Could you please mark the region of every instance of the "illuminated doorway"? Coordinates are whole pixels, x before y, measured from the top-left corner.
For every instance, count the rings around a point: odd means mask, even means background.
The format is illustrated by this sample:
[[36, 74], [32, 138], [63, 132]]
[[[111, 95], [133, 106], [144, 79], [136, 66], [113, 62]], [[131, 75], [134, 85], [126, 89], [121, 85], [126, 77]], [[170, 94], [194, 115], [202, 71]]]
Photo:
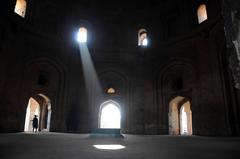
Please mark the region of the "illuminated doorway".
[[181, 106], [180, 111], [180, 134], [183, 135], [192, 135], [192, 113], [190, 107], [190, 102], [188, 101], [186, 102]]
[[169, 108], [169, 115], [168, 113], [169, 119], [169, 134], [172, 135], [192, 135], [192, 113], [190, 107], [190, 102], [183, 97], [179, 96], [170, 101]]
[[26, 0], [16, 0], [16, 4], [15, 7], [14, 12], [24, 18], [26, 13], [27, 4]]
[[198, 8], [197, 12], [198, 20], [199, 24], [207, 20], [208, 19], [207, 8], [205, 4], [201, 4]]
[[38, 102], [34, 99], [31, 97], [29, 100], [26, 112], [25, 123], [24, 131], [33, 131], [32, 122], [32, 121], [34, 117], [34, 115], [37, 115], [37, 118], [39, 118], [40, 110], [40, 106]]
[[108, 102], [104, 102], [100, 107], [99, 120], [99, 128], [104, 129], [120, 129], [121, 127], [121, 116], [120, 105], [117, 103], [113, 101], [106, 101]]
[[39, 94], [35, 96], [30, 98], [28, 104], [26, 111], [25, 121], [24, 132], [33, 131], [32, 122], [34, 115], [37, 115], [38, 121], [38, 131], [50, 131], [50, 127], [51, 115], [52, 111], [51, 110], [51, 104], [50, 99], [46, 96], [42, 94]]

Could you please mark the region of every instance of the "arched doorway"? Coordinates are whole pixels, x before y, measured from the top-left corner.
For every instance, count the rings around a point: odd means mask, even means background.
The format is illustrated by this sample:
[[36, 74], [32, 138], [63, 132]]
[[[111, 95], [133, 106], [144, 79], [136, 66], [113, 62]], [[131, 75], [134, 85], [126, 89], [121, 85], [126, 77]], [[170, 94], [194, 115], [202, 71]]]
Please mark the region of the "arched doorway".
[[169, 115], [168, 113], [169, 119], [169, 134], [172, 135], [192, 135], [192, 114], [190, 104], [190, 100], [189, 102], [186, 98], [179, 96], [170, 101], [169, 106]]
[[99, 118], [99, 128], [102, 129], [120, 129], [121, 127], [121, 114], [120, 105], [117, 103], [113, 101], [106, 101], [108, 102], [104, 102], [100, 107]]
[[38, 102], [34, 99], [31, 97], [29, 100], [26, 112], [25, 122], [24, 131], [32, 131], [33, 129], [32, 124], [32, 120], [34, 117], [34, 115], [38, 115], [36, 116], [39, 117], [40, 111], [40, 106]]
[[38, 96], [40, 96], [42, 101], [41, 108], [40, 120], [38, 121], [40, 121], [39, 126], [40, 131], [49, 131], [50, 129], [51, 113], [52, 113], [51, 108], [51, 102], [49, 98], [43, 94], [38, 94]]
[[187, 101], [181, 106], [180, 111], [180, 134], [183, 135], [192, 135], [192, 113], [190, 107], [190, 103], [191, 102]]
[[37, 116], [39, 123], [38, 131], [48, 131], [50, 130], [51, 112], [51, 104], [50, 99], [46, 96], [42, 94], [37, 94], [36, 96], [32, 97], [30, 97], [26, 111], [25, 123], [24, 130], [25, 132], [34, 130], [33, 129], [32, 126], [32, 120], [35, 114]]

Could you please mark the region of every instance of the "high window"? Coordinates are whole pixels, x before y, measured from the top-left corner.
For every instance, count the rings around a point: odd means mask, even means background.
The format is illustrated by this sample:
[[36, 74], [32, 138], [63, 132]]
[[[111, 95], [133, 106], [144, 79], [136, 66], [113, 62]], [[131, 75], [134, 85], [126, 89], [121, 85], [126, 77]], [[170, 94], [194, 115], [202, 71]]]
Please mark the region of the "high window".
[[77, 41], [80, 43], [84, 43], [87, 42], [87, 29], [84, 27], [80, 27], [78, 31], [77, 37]]
[[16, 3], [15, 7], [14, 12], [24, 18], [26, 13], [27, 4], [26, 0], [17, 0]]
[[199, 6], [197, 11], [198, 19], [199, 24], [207, 20], [208, 18], [206, 5], [204, 4], [203, 4]]
[[108, 94], [114, 94], [115, 93], [115, 89], [111, 87], [111, 89], [110, 87], [107, 91]]
[[138, 33], [138, 46], [147, 46], [148, 44], [147, 33], [146, 29], [140, 29]]

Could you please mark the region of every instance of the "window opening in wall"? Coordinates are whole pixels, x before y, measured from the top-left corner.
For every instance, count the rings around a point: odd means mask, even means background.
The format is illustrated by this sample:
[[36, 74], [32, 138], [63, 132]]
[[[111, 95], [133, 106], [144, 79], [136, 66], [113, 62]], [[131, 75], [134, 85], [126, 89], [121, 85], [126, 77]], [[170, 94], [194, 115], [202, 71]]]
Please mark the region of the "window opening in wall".
[[147, 33], [146, 29], [140, 29], [138, 33], [138, 45], [141, 46], [147, 46], [148, 44]]
[[204, 4], [203, 4], [199, 6], [197, 11], [198, 19], [199, 24], [207, 20], [208, 18], [206, 5]]
[[86, 43], [87, 41], [87, 29], [84, 27], [80, 27], [78, 31], [77, 37], [77, 41], [80, 43]]
[[24, 18], [26, 13], [27, 4], [26, 0], [17, 0], [16, 3], [15, 7], [14, 12]]
[[186, 102], [181, 106], [180, 111], [180, 134], [183, 135], [192, 135], [192, 115], [191, 106], [189, 101]]
[[110, 94], [114, 94], [115, 93], [115, 89], [113, 88], [108, 88], [107, 93]]

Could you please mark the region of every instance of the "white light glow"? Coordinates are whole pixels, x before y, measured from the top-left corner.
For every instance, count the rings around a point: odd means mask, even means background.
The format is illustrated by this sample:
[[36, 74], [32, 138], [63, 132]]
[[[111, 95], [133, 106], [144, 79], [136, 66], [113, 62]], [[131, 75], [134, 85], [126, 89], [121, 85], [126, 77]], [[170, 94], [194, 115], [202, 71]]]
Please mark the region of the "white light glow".
[[121, 116], [120, 111], [118, 107], [112, 103], [110, 103], [103, 107], [101, 114], [101, 117], [100, 128], [113, 128], [120, 129], [120, 124]]
[[94, 147], [98, 149], [109, 150], [117, 150], [127, 148], [125, 146], [121, 145], [93, 145]]
[[187, 134], [188, 129], [187, 126], [187, 115], [184, 107], [183, 107], [181, 115], [183, 116], [181, 117], [182, 119], [181, 123], [182, 121], [181, 125], [182, 124], [181, 134]]
[[138, 46], [147, 46], [148, 44], [147, 34], [147, 30], [145, 29], [140, 29], [138, 33]]
[[25, 122], [24, 131], [32, 131], [32, 120], [34, 117], [34, 115], [37, 115], [39, 118], [40, 114], [40, 107], [39, 103], [35, 100], [36, 99], [30, 98], [28, 104], [27, 110], [26, 111]]
[[77, 40], [79, 43], [83, 43], [87, 42], [87, 29], [83, 27], [81, 27], [78, 32], [77, 35]]
[[146, 37], [142, 42], [143, 47], [144, 46], [147, 46], [148, 45], [148, 41]]

